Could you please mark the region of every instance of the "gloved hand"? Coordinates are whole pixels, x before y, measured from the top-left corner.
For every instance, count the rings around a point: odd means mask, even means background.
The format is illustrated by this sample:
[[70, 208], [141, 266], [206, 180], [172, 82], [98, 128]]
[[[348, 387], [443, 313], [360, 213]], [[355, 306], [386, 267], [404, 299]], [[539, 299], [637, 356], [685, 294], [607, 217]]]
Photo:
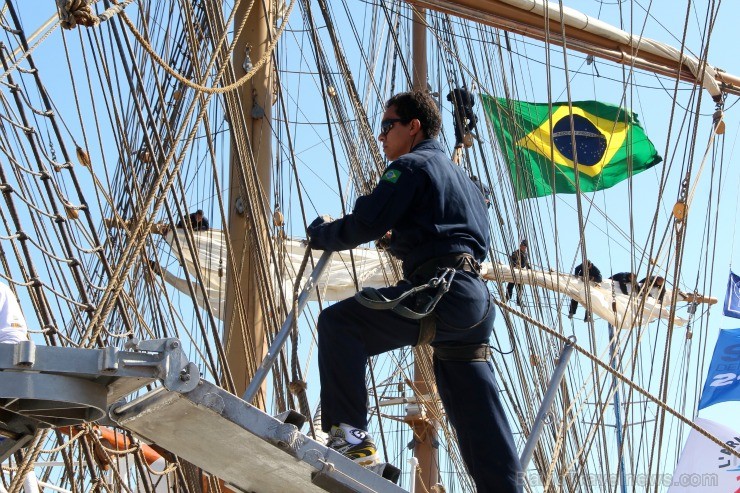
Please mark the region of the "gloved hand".
[[317, 228], [321, 225], [333, 221], [332, 217], [328, 215], [323, 215], [319, 216], [311, 222], [307, 228], [308, 233], [309, 232], [313, 229]]
[[321, 231], [325, 225], [333, 221], [330, 215], [323, 215], [318, 217], [308, 225], [307, 229], [308, 243], [311, 248], [322, 250], [326, 247], [323, 245]]
[[391, 242], [392, 233], [393, 232], [389, 231], [387, 233], [377, 240], [376, 240], [375, 244], [377, 249], [383, 250], [387, 250], [390, 246]]

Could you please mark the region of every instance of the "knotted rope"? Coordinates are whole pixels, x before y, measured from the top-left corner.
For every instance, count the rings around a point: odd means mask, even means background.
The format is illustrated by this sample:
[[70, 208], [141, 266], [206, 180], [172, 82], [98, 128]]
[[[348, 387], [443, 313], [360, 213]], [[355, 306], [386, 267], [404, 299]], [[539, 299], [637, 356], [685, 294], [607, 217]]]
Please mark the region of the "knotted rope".
[[70, 30], [80, 25], [88, 27], [94, 27], [101, 23], [106, 21], [122, 11], [126, 7], [134, 0], [124, 0], [121, 4], [116, 4], [106, 10], [99, 16], [95, 14], [88, 0], [57, 0], [57, 5], [62, 28]]

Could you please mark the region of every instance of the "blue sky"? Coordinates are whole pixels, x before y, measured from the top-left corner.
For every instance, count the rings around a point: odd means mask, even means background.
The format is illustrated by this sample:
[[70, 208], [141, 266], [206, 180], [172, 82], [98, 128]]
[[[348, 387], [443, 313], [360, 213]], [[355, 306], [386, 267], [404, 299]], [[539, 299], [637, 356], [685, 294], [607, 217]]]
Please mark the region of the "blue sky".
[[[740, 270], [740, 257], [736, 250], [737, 240], [738, 188], [740, 184], [740, 159], [737, 154], [736, 144], [739, 127], [738, 111], [736, 107], [737, 97], [729, 96], [727, 100], [724, 161], [727, 174], [720, 184], [722, 196], [720, 203], [713, 278], [710, 293], [721, 301], [711, 309], [706, 329], [708, 342], [706, 358], [710, 357], [719, 329], [740, 327], [740, 320], [723, 317], [721, 310], [729, 268]], [[735, 2], [724, 2], [712, 36], [708, 57], [709, 63], [736, 76], [740, 69], [733, 39], [736, 34], [735, 20], [740, 14], [740, 8]], [[672, 102], [667, 92], [659, 89], [647, 90], [635, 91], [631, 106], [639, 115], [645, 129], [661, 154], [665, 156], [664, 150], [667, 118]], [[649, 19], [645, 36], [677, 46], [681, 36], [685, 13], [685, 2], [651, 2], [651, 11], [657, 19]], [[703, 208], [709, 194], [704, 186], [702, 196], [699, 191], [689, 213], [687, 247], [682, 274], [686, 282], [694, 279], [699, 257], [708, 253], [700, 251]], [[701, 417], [717, 421], [740, 431], [740, 406], [736, 402], [716, 405], [702, 411]], [[709, 116], [715, 111], [706, 91], [700, 112], [704, 117], [698, 133], [694, 163], [698, 167], [708, 134]], [[655, 195], [657, 185], [651, 170], [635, 178], [635, 196], [649, 199]], [[596, 2], [570, 2], [567, 4], [595, 16], [601, 8], [604, 19], [618, 9], [619, 5]], [[705, 31], [701, 28], [703, 19], [696, 13], [690, 17], [687, 46], [698, 49], [697, 36]], [[635, 25], [641, 23], [645, 12], [635, 4]], [[657, 78], [640, 78], [642, 84], [656, 86]], [[615, 186], [610, 195], [616, 195], [617, 202], [625, 195]], [[634, 218], [637, 223], [644, 219], [638, 205]], [[616, 223], [628, 225], [627, 217], [615, 218]], [[619, 213], [619, 207], [609, 207], [609, 211]], [[710, 180], [703, 174], [704, 183]], [[647, 8], [649, 2], [640, 2]]]
[[[627, 182], [588, 196], [613, 222], [607, 222], [592, 208], [586, 230], [588, 253], [605, 275], [629, 269], [630, 252], [614, 229], [634, 230], [634, 238], [644, 246], [647, 242], [647, 228], [656, 207], [661, 224], [668, 224], [673, 200], [667, 198], [660, 208], [655, 206], [661, 168], [659, 166], [635, 177], [631, 196]], [[677, 119], [672, 132], [671, 144], [666, 154], [668, 123], [673, 100], [667, 79], [641, 74], [635, 76], [639, 89], [622, 94], [621, 68], [597, 59], [595, 65], [587, 65], [581, 56], [569, 56], [569, 68], [580, 73], [571, 73], [571, 92], [573, 100], [596, 99], [618, 104], [623, 100], [638, 114], [643, 126], [668, 165], [674, 152], [681, 153], [687, 130], [677, 139], [680, 123]], [[708, 341], [705, 357], [709, 359], [719, 329], [740, 327], [740, 321], [722, 317], [721, 308], [729, 267], [740, 272], [740, 257], [734, 249], [738, 239], [736, 228], [738, 210], [737, 191], [740, 186], [740, 163], [735, 146], [740, 125], [736, 96], [729, 96], [728, 101], [725, 153], [724, 158], [726, 175], [721, 181], [722, 199], [719, 205], [717, 238], [712, 281], [707, 291], [721, 301], [709, 311], [708, 324], [695, 326], [695, 340], [705, 336]], [[703, 258], [710, 254], [705, 249], [702, 229], [709, 195], [709, 170], [706, 170], [689, 213], [689, 225], [681, 288], [688, 290], [701, 280], [706, 268]], [[558, 196], [557, 229], [537, 237], [529, 236], [530, 243], [559, 254], [567, 268], [578, 253], [574, 196]], [[736, 24], [740, 11], [736, 3], [724, 2], [721, 15], [715, 26], [708, 58], [710, 63], [740, 76], [740, 66], [735, 48]], [[676, 45], [680, 39], [685, 13], [684, 5], [668, 0], [653, 1], [650, 8], [657, 18], [648, 19], [646, 31], [648, 37]], [[701, 412], [701, 416], [717, 421], [740, 431], [740, 404], [728, 403], [714, 406]], [[66, 74], [66, 65], [58, 47], [46, 43], [35, 56], [42, 72]], [[42, 9], [30, 1], [19, 7], [29, 33], [49, 17], [54, 6], [52, 2], [45, 2]], [[589, 1], [575, 1], [567, 4], [594, 16], [612, 20], [618, 17], [620, 4]], [[704, 93], [694, 164], [698, 168], [715, 106]], [[532, 62], [528, 86], [522, 93], [534, 101], [545, 101], [547, 96], [542, 83], [544, 70]], [[296, 150], [307, 164], [326, 159], [326, 141], [313, 151], [314, 142], [308, 135]], [[339, 215], [341, 210], [334, 191], [315, 199], [313, 212]], [[703, 19], [697, 14], [689, 17], [688, 47], [697, 47]], [[553, 71], [552, 92], [553, 100], [563, 100], [567, 97], [563, 71]], [[59, 87], [51, 86], [52, 97], [62, 105], [61, 111], [74, 110]], [[676, 197], [679, 173], [672, 173], [673, 178], [666, 186], [666, 197]], [[634, 24], [640, 26], [645, 12], [635, 3]], [[531, 200], [543, 211], [549, 211], [549, 198]], [[562, 54], [552, 49], [553, 66], [562, 66]], [[501, 237], [497, 239], [498, 252], [502, 261], [507, 252]], [[583, 342], [588, 337], [583, 326], [576, 325], [575, 331]], [[306, 107], [307, 119], [316, 114], [323, 114], [323, 109]], [[686, 102], [686, 86], [682, 86], [677, 102], [680, 106]], [[368, 113], [379, 118], [380, 108], [367, 108]], [[492, 82], [483, 84], [481, 89], [495, 91]], [[310, 184], [320, 191], [321, 184], [317, 181]], [[625, 13], [630, 4], [622, 3], [621, 7]], [[681, 159], [677, 157], [675, 166], [680, 166]], [[446, 107], [446, 119], [451, 118]], [[306, 171], [315, 172], [321, 168], [310, 169]], [[482, 139], [489, 138], [481, 132]]]

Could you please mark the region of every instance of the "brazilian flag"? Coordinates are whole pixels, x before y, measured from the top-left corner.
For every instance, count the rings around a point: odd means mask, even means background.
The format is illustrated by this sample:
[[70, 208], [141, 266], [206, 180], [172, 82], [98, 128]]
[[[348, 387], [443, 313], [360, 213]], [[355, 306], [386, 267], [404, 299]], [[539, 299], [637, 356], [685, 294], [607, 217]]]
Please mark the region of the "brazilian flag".
[[482, 96], [484, 108], [493, 125], [498, 141], [505, 152], [517, 199], [545, 196], [554, 193], [576, 193], [575, 170], [577, 165], [580, 192], [590, 192], [609, 188], [633, 175], [656, 165], [662, 160], [640, 126], [636, 114], [617, 106], [595, 101], [572, 102], [571, 107], [566, 103], [553, 103], [551, 112], [549, 105]]

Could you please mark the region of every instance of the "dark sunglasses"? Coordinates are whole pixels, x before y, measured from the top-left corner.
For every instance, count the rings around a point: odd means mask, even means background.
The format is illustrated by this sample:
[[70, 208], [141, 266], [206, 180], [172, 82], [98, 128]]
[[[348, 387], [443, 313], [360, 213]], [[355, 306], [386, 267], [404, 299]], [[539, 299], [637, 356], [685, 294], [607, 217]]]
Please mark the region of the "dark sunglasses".
[[399, 118], [393, 118], [389, 119], [381, 120], [380, 133], [381, 136], [386, 136], [390, 131], [395, 123], [407, 124], [410, 121]]

